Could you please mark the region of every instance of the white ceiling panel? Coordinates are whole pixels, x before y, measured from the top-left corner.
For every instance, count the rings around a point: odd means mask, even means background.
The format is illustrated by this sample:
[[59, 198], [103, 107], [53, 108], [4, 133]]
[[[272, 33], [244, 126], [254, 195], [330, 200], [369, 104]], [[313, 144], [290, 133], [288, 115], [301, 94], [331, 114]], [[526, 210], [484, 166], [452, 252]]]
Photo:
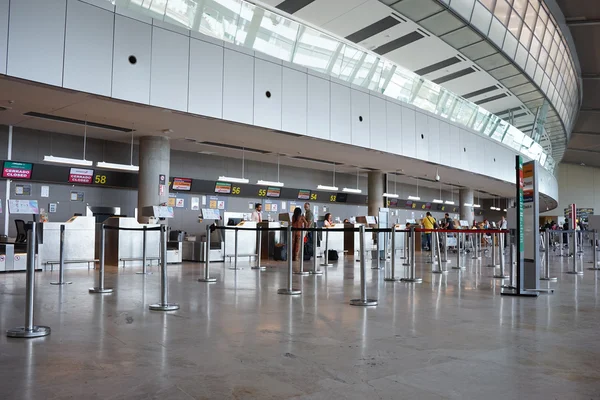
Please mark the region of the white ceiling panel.
[[[401, 23], [393, 27], [375, 35], [370, 37], [363, 41], [358, 43], [358, 45], [369, 50], [373, 50], [383, 45], [403, 36], [415, 31], [418, 28], [412, 23], [408, 22], [406, 23]], [[390, 53], [384, 55], [387, 59]]]
[[496, 113], [508, 109], [520, 106], [522, 104], [515, 96], [507, 97], [493, 101], [485, 103], [479, 106], [492, 113]]
[[295, 13], [294, 16], [318, 26], [322, 26], [357, 7], [370, 0], [315, 0], [315, 1], [306, 6]]
[[461, 94], [465, 94], [473, 92], [477, 90], [497, 84], [497, 82], [493, 78], [483, 71], [478, 71], [450, 81], [443, 83], [442, 86], [454, 93]]
[[437, 79], [467, 68], [474, 64], [470, 61], [462, 61], [452, 65], [424, 75], [423, 76], [430, 80], [434, 81]]
[[385, 57], [412, 71], [418, 70], [456, 55], [456, 50], [446, 45], [436, 37], [425, 37], [415, 42], [384, 55]]
[[371, 0], [364, 3], [342, 15], [330, 21], [323, 25], [323, 28], [340, 36], [345, 37], [366, 27], [392, 14], [389, 8], [377, 0]]

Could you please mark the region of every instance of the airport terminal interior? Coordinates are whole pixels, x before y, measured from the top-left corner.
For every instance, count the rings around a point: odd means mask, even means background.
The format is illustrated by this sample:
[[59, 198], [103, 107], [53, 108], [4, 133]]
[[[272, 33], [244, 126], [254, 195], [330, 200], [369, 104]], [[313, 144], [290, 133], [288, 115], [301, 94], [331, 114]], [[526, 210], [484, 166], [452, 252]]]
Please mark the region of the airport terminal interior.
[[0, 0], [0, 399], [600, 399], [600, 239], [600, 5], [583, 0]]

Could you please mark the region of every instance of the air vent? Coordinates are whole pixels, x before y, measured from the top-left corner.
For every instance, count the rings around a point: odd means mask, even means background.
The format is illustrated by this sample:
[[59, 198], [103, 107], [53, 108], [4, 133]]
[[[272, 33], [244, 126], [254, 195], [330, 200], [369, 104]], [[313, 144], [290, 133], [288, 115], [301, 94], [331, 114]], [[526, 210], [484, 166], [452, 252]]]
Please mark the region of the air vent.
[[407, 22], [407, 20], [396, 13], [392, 12], [392, 14], [391, 15], [402, 22]]
[[422, 29], [420, 28], [418, 28], [417, 31], [418, 32], [422, 34], [427, 37], [430, 37], [431, 35]]
[[316, 159], [307, 157], [297, 156], [295, 156], [290, 158], [300, 160], [307, 161], [317, 163], [330, 165], [334, 165], [336, 163], [325, 161], [320, 159]]
[[268, 151], [239, 146], [223, 144], [214, 142], [204, 141], [202, 142], [198, 142], [198, 143], [210, 146], [230, 149], [249, 152], [263, 154], [268, 154], [271, 152], [269, 151]]
[[86, 125], [89, 127], [114, 131], [128, 133], [133, 131], [132, 129], [110, 125], [81, 120], [77, 119], [62, 117], [46, 114], [34, 112], [27, 112], [22, 115], [38, 118], [60, 122], [79, 125], [83, 126]]

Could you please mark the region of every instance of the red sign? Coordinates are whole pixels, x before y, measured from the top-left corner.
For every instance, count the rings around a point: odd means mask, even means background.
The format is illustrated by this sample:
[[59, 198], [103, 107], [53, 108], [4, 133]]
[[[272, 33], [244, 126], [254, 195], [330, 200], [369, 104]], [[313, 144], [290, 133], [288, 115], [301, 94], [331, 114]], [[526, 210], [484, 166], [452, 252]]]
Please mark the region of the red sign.
[[69, 183], [91, 184], [93, 180], [94, 171], [89, 169], [71, 168], [69, 178]]
[[5, 161], [3, 167], [2, 176], [3, 178], [26, 179], [30, 179], [32, 171], [32, 163], [23, 163], [19, 162]]
[[186, 178], [175, 178], [173, 179], [172, 188], [173, 190], [186, 191], [190, 191], [191, 189], [192, 179]]

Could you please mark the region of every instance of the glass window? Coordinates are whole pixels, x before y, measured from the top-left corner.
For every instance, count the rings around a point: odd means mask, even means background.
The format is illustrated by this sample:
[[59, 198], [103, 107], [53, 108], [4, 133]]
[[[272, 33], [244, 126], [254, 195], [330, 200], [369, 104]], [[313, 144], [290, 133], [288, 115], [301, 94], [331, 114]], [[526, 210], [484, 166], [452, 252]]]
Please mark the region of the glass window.
[[537, 13], [535, 9], [530, 5], [527, 10], [526, 17], [525, 15], [524, 21], [529, 27], [530, 29], [534, 29], [537, 18]]
[[229, 2], [227, 7], [222, 6], [213, 0], [209, 0], [204, 5], [204, 9], [198, 30], [204, 34], [232, 43], [235, 38], [242, 5], [241, 1], [237, 0], [233, 0]]
[[542, 67], [540, 68], [545, 68], [547, 60], [548, 60], [548, 55], [547, 51], [543, 48], [542, 47], [538, 60], [538, 64]]
[[537, 12], [539, 8], [539, 0], [529, 0], [530, 6], [530, 8], [534, 8], [532, 9]]
[[535, 58], [537, 58], [538, 57], [541, 46], [541, 44], [539, 40], [535, 37], [533, 37], [531, 43], [530, 50], [530, 54]]
[[542, 19], [538, 16], [538, 17], [534, 31], [535, 36], [541, 41], [542, 40], [543, 40], [545, 29], [545, 24]]
[[550, 53], [550, 58], [553, 60], [555, 60], [557, 55], [558, 49], [558, 45], [555, 40], [554, 42], [553, 40], [551, 48], [549, 55]]
[[508, 3], [504, 0], [497, 0], [496, 6], [494, 12], [494, 14], [503, 25], [506, 26], [508, 25], [508, 21], [510, 16], [511, 8]]
[[479, 2], [483, 4], [488, 10], [493, 11], [496, 0], [479, 0]]
[[526, 0], [515, 0], [513, 4], [513, 7], [521, 17], [525, 16], [526, 9], [528, 4], [528, 1]]
[[273, 13], [269, 11], [265, 11], [262, 19], [261, 24], [254, 41], [253, 49], [280, 59], [288, 61], [292, 60], [292, 53], [297, 36], [299, 24], [286, 18]]
[[513, 9], [508, 27], [508, 30], [512, 32], [514, 36], [518, 38], [520, 36], [520, 32], [522, 24], [522, 20], [521, 19], [515, 11]]
[[530, 29], [528, 27], [524, 26], [523, 27], [521, 33], [520, 41], [522, 45], [526, 48], [529, 48], [529, 45], [532, 37], [532, 33]]
[[296, 48], [293, 57], [293, 62], [300, 65], [310, 68], [322, 73], [326, 73], [328, 66], [334, 55], [338, 46], [338, 42], [329, 36], [321, 33], [311, 28], [306, 27], [304, 31], [297, 42]]

